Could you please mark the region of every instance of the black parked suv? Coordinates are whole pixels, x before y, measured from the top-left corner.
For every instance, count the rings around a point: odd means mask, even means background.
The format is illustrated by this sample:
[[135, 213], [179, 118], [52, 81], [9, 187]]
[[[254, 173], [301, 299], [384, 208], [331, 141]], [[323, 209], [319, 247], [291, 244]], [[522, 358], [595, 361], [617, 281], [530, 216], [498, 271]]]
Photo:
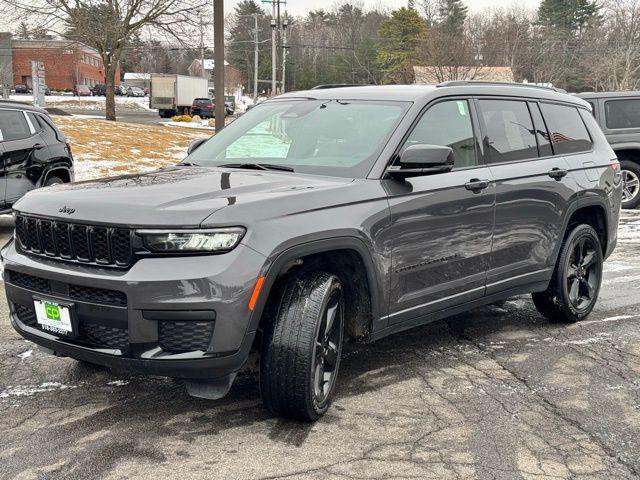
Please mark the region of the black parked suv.
[[604, 262], [615, 247], [622, 188], [618, 161], [583, 100], [556, 91], [519, 85], [455, 82], [432, 86], [364, 86], [292, 92], [262, 103], [209, 140], [192, 144], [189, 156], [179, 165], [156, 172], [84, 182], [31, 193], [16, 204], [16, 240], [3, 249], [5, 284], [13, 325], [20, 334], [56, 354], [136, 372], [183, 378], [191, 394], [216, 399], [226, 394], [239, 370], [256, 365], [265, 406], [277, 414], [314, 421], [327, 410], [335, 386], [344, 341], [355, 338], [371, 340], [529, 291], [539, 311], [554, 321], [571, 322], [585, 318], [596, 304]]
[[45, 110], [22, 103], [0, 100], [0, 156], [2, 160], [0, 190], [0, 211], [9, 210], [13, 204], [27, 192], [35, 188], [73, 181], [73, 161], [70, 147], [62, 133], [58, 130]]
[[609, 92], [585, 93], [577, 95], [590, 103], [592, 107], [593, 114], [620, 161], [623, 180], [624, 181], [622, 208], [636, 208], [640, 203], [640, 91], [635, 92]]

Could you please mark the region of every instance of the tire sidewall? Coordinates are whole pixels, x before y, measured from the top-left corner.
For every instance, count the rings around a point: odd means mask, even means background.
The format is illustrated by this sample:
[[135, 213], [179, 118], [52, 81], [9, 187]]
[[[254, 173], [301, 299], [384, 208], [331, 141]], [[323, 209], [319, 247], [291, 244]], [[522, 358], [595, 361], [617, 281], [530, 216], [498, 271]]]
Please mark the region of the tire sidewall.
[[[602, 247], [598, 236], [594, 229], [586, 224], [578, 227], [570, 234], [565, 243], [558, 267], [557, 286], [560, 296], [559, 300], [561, 308], [569, 318], [570, 321], [577, 321], [582, 319], [589, 315], [597, 302], [602, 281], [603, 267], [603, 260]], [[577, 309], [572, 303], [569, 298], [569, 290], [566, 279], [566, 275], [570, 260], [571, 254], [576, 242], [583, 238], [587, 238], [595, 244], [596, 256], [600, 271], [597, 284], [595, 288], [594, 298], [590, 305], [583, 309]]]
[[[341, 359], [344, 330], [344, 298], [341, 285], [337, 277], [332, 277], [329, 282], [329, 285], [325, 294], [323, 300], [320, 310], [321, 316], [316, 319], [316, 323], [312, 340], [312, 347], [310, 348], [311, 356], [309, 363], [311, 367], [308, 376], [308, 396], [307, 400], [311, 411], [315, 412], [318, 417], [324, 414], [329, 407], [332, 399], [332, 395], [336, 385]], [[322, 324], [322, 319], [330, 299], [337, 290], [339, 297], [340, 312], [339, 325], [339, 331], [340, 335], [338, 345], [338, 349], [336, 365], [332, 380], [332, 384], [326, 398], [322, 403], [318, 403], [314, 391], [315, 371], [314, 364], [314, 360], [316, 352], [316, 339], [318, 338], [319, 330]]]

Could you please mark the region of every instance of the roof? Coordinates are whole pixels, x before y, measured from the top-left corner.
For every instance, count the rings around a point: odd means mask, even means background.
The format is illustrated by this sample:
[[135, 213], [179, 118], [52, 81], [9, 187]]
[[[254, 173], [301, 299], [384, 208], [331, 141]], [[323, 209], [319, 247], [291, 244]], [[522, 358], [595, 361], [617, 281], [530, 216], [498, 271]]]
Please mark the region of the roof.
[[147, 73], [125, 72], [127, 73], [124, 73], [124, 80], [150, 80], [152, 74], [148, 73]]
[[580, 98], [586, 99], [601, 98], [631, 97], [640, 97], [640, 91], [620, 91], [616, 92], [587, 92], [575, 94], [574, 95]]
[[[204, 63], [204, 66], [205, 70], [213, 70], [215, 66], [215, 60], [213, 59], [203, 59]], [[196, 59], [192, 62], [192, 66], [194, 64], [200, 65], [201, 61], [200, 59]], [[225, 60], [223, 65], [227, 66], [230, 64]]]
[[431, 84], [438, 83], [445, 80], [476, 80], [491, 81], [514, 82], [514, 76], [511, 67], [505, 66], [460, 66], [456, 67], [450, 66], [413, 66], [415, 81], [414, 82], [418, 84]]
[[95, 55], [99, 55], [99, 52], [95, 49], [78, 41], [63, 39], [17, 39], [13, 38], [11, 42], [12, 48], [45, 49], [79, 49], [87, 53]]
[[426, 101], [433, 97], [447, 95], [492, 95], [522, 97], [535, 98], [568, 102], [588, 108], [587, 102], [575, 96], [536, 86], [530, 86], [526, 84], [506, 83], [476, 83], [472, 82], [466, 83], [453, 82], [450, 86], [446, 84], [437, 85], [389, 85], [377, 86], [373, 85], [350, 87], [330, 88], [291, 92], [275, 97], [273, 99], [299, 98], [318, 99], [370, 100], [393, 101], [407, 101], [411, 102]]
[[36, 112], [48, 115], [47, 111], [41, 108], [21, 101], [13, 100], [8, 100], [0, 99], [0, 108], [6, 108], [23, 110]]

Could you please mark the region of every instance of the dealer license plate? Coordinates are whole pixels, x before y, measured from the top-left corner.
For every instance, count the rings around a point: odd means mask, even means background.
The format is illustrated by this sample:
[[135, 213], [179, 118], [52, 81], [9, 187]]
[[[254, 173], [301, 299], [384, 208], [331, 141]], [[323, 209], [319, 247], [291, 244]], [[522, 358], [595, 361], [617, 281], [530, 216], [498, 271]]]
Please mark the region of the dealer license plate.
[[73, 333], [73, 328], [71, 320], [71, 316], [69, 307], [53, 301], [35, 299], [34, 302], [37, 322], [42, 329], [55, 333], [68, 335]]

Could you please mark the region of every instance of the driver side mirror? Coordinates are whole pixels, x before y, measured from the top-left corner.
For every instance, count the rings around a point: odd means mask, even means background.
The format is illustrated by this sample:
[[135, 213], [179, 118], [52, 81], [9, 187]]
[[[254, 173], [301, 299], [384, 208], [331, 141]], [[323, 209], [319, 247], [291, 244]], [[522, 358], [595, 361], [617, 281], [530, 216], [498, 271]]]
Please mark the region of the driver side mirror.
[[209, 139], [200, 139], [193, 141], [188, 148], [187, 153], [187, 155], [189, 155], [203, 144], [203, 143], [207, 141]]
[[400, 156], [400, 160], [399, 165], [390, 166], [386, 171], [391, 177], [399, 179], [448, 172], [452, 170], [454, 165], [454, 154], [452, 149], [446, 146], [434, 145], [417, 144], [410, 146], [403, 150]]

